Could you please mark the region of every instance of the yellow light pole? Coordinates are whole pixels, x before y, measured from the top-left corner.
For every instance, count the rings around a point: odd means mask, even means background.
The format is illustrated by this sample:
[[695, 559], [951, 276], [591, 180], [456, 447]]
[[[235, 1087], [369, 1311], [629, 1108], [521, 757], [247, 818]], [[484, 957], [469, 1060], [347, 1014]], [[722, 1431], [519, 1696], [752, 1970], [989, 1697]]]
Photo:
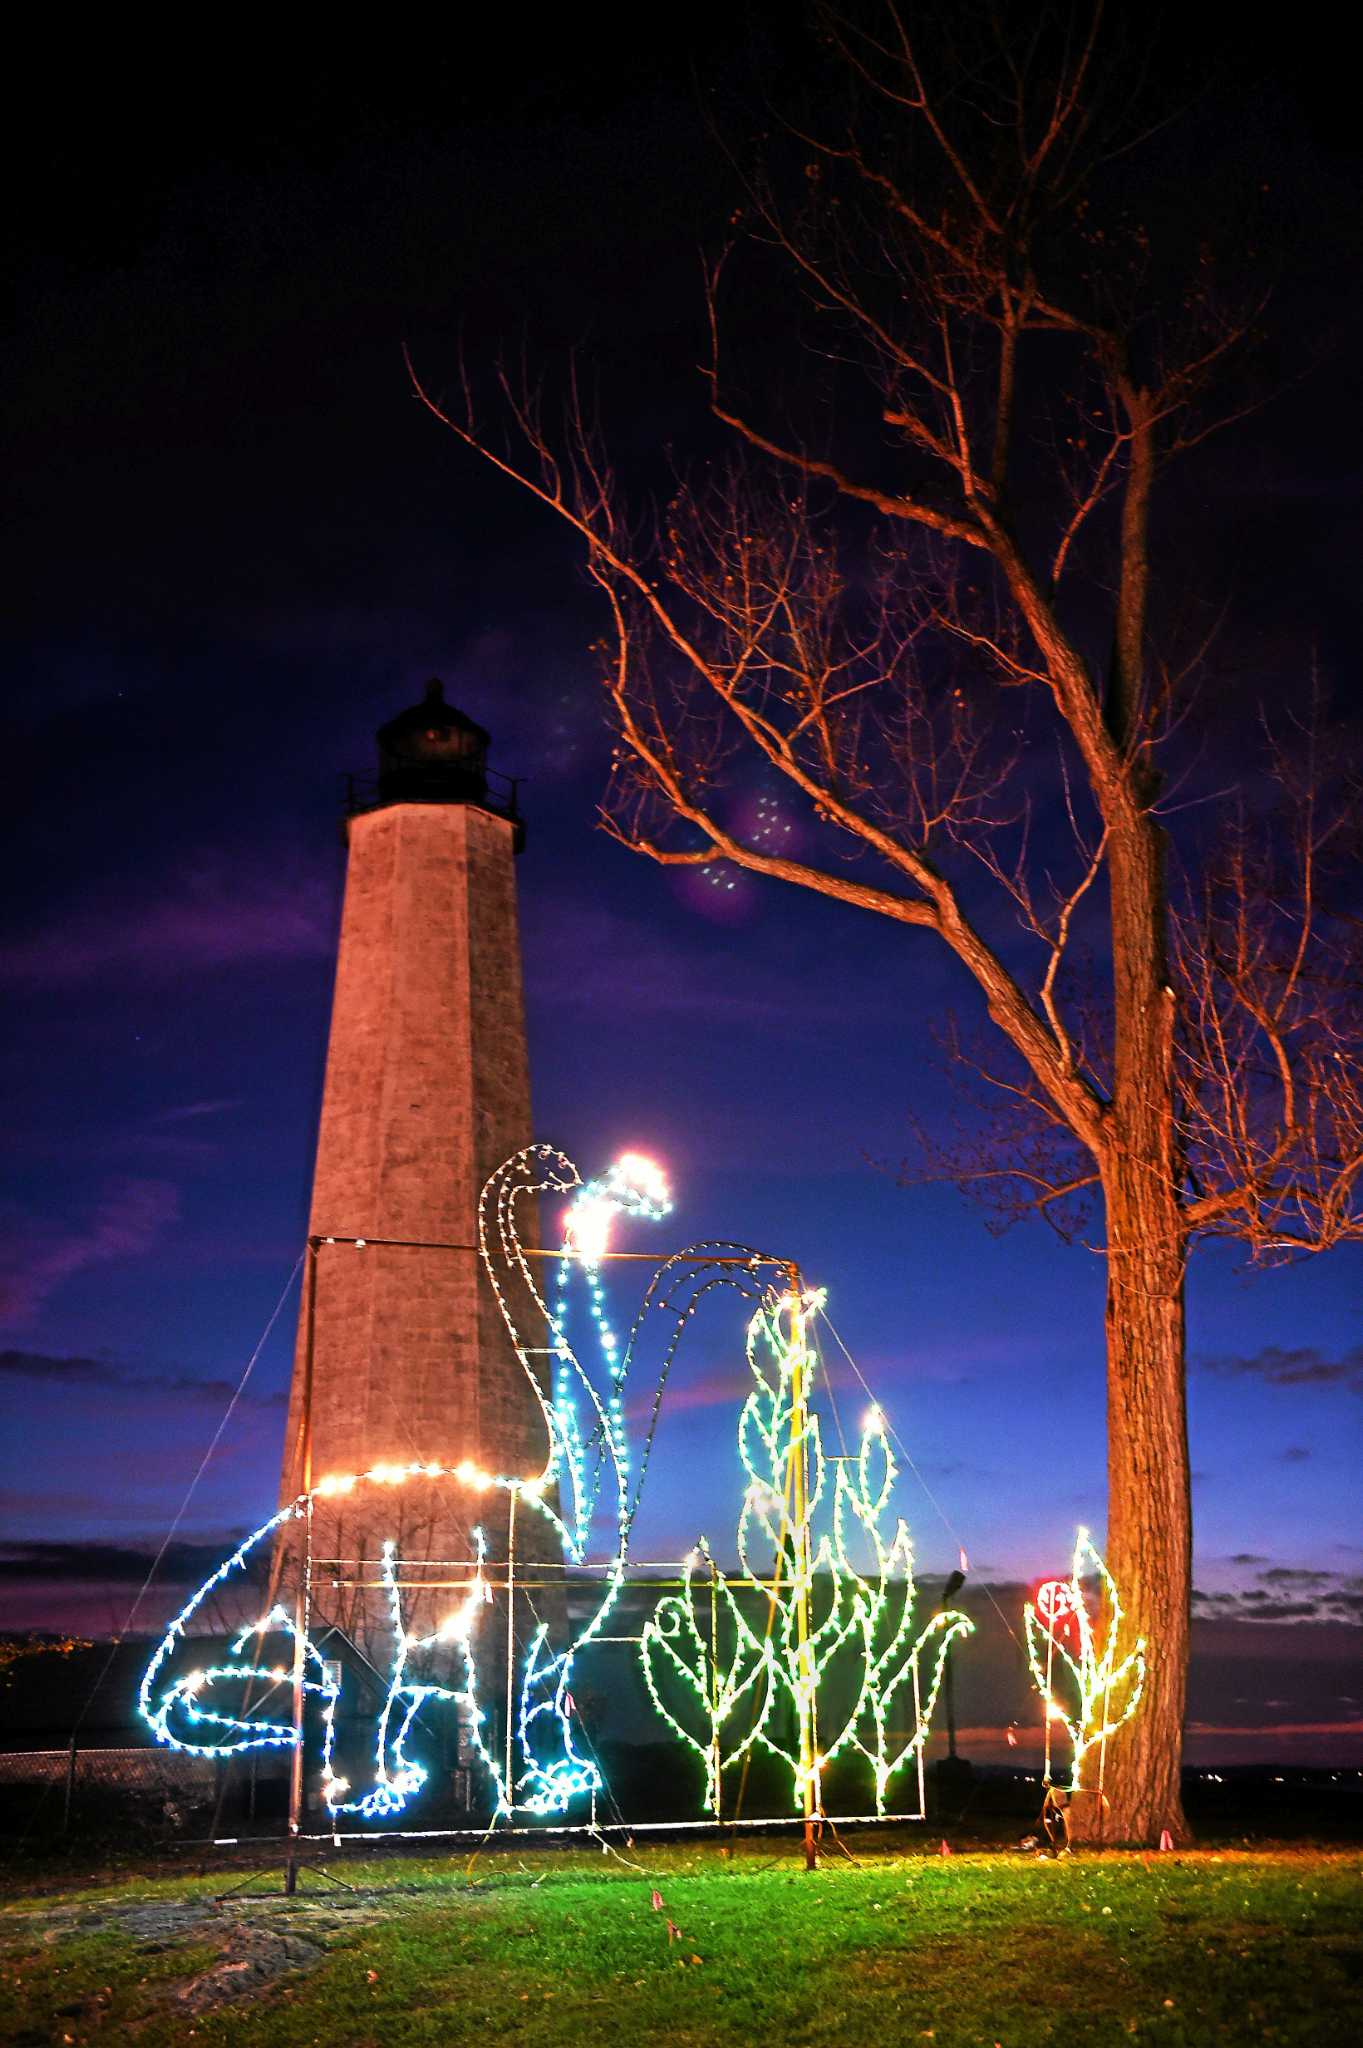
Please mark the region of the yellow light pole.
[[817, 1821], [821, 1814], [821, 1791], [817, 1767], [817, 1733], [815, 1715], [815, 1678], [810, 1638], [809, 1601], [812, 1571], [808, 1502], [807, 1434], [808, 1424], [808, 1353], [805, 1341], [805, 1312], [802, 1276], [794, 1264], [789, 1269], [793, 1371], [791, 1389], [791, 1464], [790, 1483], [791, 1517], [795, 1538], [798, 1732], [803, 1803], [805, 1860], [808, 1871], [817, 1867]]

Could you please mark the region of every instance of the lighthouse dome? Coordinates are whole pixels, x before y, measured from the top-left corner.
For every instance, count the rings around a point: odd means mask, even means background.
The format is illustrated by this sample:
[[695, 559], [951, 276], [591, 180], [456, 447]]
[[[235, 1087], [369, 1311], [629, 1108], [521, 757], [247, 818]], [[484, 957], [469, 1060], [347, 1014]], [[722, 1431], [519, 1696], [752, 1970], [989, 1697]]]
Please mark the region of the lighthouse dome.
[[434, 678], [427, 684], [423, 700], [390, 719], [377, 733], [380, 801], [480, 801], [486, 797], [489, 733], [462, 712], [445, 701], [442, 681]]

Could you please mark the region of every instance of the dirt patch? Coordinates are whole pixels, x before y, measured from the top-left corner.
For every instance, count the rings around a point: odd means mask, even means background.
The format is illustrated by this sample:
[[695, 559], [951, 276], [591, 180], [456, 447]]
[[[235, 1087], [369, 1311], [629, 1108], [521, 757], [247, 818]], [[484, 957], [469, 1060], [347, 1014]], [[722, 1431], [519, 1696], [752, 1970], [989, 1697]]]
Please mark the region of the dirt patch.
[[201, 1944], [207, 1937], [220, 1949], [216, 1961], [171, 1991], [170, 2002], [180, 2010], [196, 2013], [255, 1997], [284, 1975], [308, 1971], [360, 1927], [392, 1916], [373, 1901], [281, 1899], [277, 1900], [227, 1901], [207, 1907], [183, 1933]]
[[[144, 1900], [126, 1905], [69, 1904], [30, 1912], [9, 1922], [0, 1951], [31, 1947], [35, 1939], [48, 1948], [91, 1933], [116, 1933], [137, 1957], [167, 1956], [173, 1973], [176, 1951], [186, 1951], [185, 1967], [202, 1964], [205, 1949], [213, 1959], [177, 1983], [162, 1983], [154, 1997], [162, 2008], [193, 2015], [251, 2001], [283, 1977], [308, 1972], [363, 1926], [392, 1916], [377, 1900], [316, 1898], [215, 1900], [206, 1898]], [[70, 2008], [70, 2016], [97, 2021], [103, 1995]]]
[[263, 1927], [229, 1922], [222, 1930], [219, 1957], [211, 1966], [173, 1989], [170, 2001], [183, 2012], [200, 2013], [256, 1996], [283, 1975], [313, 1968], [325, 1955], [325, 1947], [295, 1932], [282, 1933]]
[[195, 1938], [217, 1915], [213, 1900], [162, 1900], [123, 1907], [70, 1905], [35, 1909], [7, 1918], [0, 1928], [0, 1946], [11, 1946], [38, 1939], [48, 1947], [71, 1938], [110, 1929], [128, 1937], [139, 1952], [154, 1953]]
[[113, 1926], [129, 1936], [142, 1953], [157, 1953], [196, 1935], [216, 1916], [212, 1901], [158, 1901], [115, 1910], [103, 1915], [83, 1915], [80, 1924], [84, 1930], [102, 1926]]

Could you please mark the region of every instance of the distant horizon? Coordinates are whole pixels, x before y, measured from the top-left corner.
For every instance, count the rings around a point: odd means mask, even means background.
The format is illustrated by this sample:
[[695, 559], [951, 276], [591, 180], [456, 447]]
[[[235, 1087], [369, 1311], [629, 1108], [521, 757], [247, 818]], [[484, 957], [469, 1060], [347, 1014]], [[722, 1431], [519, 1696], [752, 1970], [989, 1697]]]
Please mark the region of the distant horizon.
[[[1185, 1732], [1184, 1767], [1200, 1769], [1301, 1766], [1324, 1770], [1363, 1769], [1363, 1727], [1357, 1626], [1336, 1621], [1233, 1621], [1193, 1617], [1189, 1715]], [[979, 1632], [958, 1647], [955, 1661], [959, 1750], [1003, 1768], [1040, 1759], [1043, 1736], [1040, 1705], [1029, 1683], [1017, 1643], [1010, 1643], [992, 1604], [991, 1594], [1020, 1629], [1021, 1599], [1030, 1587], [969, 1581], [954, 1602], [974, 1618]], [[56, 1639], [77, 1635], [92, 1654], [118, 1648], [132, 1664], [135, 1651], [150, 1654], [176, 1608], [195, 1588], [164, 1586], [154, 1619], [119, 1637], [76, 1625], [56, 1633]], [[37, 1627], [4, 1626], [0, 1639], [39, 1640], [46, 1632]], [[945, 1746], [945, 1726], [940, 1706], [933, 1725], [930, 1755]], [[146, 1733], [135, 1719], [131, 1688], [126, 1704], [126, 1728], [139, 1738]], [[186, 1640], [225, 1640], [229, 1627], [188, 1633]], [[584, 1663], [580, 1684], [589, 1688], [592, 1679]], [[919, 1583], [930, 1590], [933, 1577], [922, 1573]], [[0, 1729], [8, 1717], [0, 1708]]]

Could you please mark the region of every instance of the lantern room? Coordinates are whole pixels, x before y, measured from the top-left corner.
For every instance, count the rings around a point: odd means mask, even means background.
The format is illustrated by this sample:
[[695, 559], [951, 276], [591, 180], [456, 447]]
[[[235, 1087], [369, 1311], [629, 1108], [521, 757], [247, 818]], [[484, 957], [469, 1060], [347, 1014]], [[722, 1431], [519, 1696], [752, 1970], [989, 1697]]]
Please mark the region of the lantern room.
[[517, 781], [488, 769], [489, 733], [445, 699], [441, 680], [431, 679], [421, 702], [397, 714], [377, 731], [378, 766], [376, 779], [349, 777], [348, 813], [352, 815], [398, 803], [472, 804], [508, 820], [515, 828], [514, 847], [519, 852], [525, 836], [517, 800]]

